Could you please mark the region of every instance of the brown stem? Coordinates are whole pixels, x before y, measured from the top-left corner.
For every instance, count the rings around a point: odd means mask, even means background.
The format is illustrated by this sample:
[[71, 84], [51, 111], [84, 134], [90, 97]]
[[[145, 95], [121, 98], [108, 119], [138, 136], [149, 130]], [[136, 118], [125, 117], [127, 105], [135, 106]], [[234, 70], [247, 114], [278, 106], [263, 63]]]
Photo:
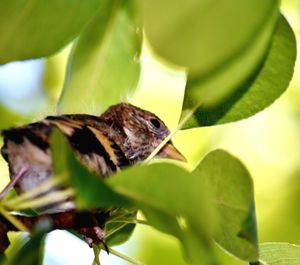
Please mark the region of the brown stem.
[[[50, 231], [57, 229], [71, 229], [76, 231], [83, 235], [86, 238], [91, 238], [90, 232], [92, 230], [88, 228], [96, 228], [103, 229], [107, 218], [109, 214], [108, 212], [103, 212], [99, 211], [87, 212], [69, 211], [67, 212], [56, 213], [50, 214], [46, 214], [34, 216], [14, 215], [22, 224], [30, 230], [32, 230], [36, 225], [44, 220], [50, 221], [51, 225]], [[12, 224], [2, 216], [0, 216], [0, 252], [4, 252], [9, 245], [9, 241], [7, 236], [7, 232], [12, 231], [18, 231], [18, 229]], [[92, 243], [100, 243], [96, 241], [97, 235], [94, 235], [95, 238], [91, 237], [95, 241]]]

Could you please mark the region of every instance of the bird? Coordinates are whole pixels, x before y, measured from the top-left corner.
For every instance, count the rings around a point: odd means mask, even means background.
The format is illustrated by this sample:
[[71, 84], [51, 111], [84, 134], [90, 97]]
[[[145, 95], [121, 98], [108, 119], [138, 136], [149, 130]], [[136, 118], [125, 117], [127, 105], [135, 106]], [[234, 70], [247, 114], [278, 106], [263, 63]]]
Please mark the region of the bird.
[[[4, 144], [1, 149], [1, 154], [8, 164], [11, 181], [0, 194], [0, 200], [13, 186], [18, 194], [31, 191], [53, 176], [51, 152], [49, 140], [54, 129], [58, 129], [66, 137], [76, 156], [89, 170], [102, 178], [108, 177], [117, 171], [145, 160], [164, 139], [171, 133], [163, 121], [153, 113], [128, 103], [120, 103], [109, 107], [100, 117], [86, 114], [70, 114], [55, 116], [49, 116], [39, 121], [19, 127], [2, 130]], [[52, 205], [47, 205], [41, 209], [34, 209], [38, 212], [50, 214], [75, 210], [75, 204], [71, 199]], [[174, 146], [170, 139], [155, 156], [185, 161], [184, 157]], [[94, 242], [90, 238], [86, 238], [89, 244]], [[100, 233], [97, 228], [94, 233]]]

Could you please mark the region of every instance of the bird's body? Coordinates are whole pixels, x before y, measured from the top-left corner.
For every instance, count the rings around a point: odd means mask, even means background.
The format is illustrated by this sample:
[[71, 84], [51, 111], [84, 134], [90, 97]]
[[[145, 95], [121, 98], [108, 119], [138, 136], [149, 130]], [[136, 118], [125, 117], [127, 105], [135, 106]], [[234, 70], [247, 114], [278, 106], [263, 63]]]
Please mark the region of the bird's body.
[[[77, 156], [87, 168], [102, 177], [106, 177], [112, 174], [112, 173], [125, 167], [143, 160], [148, 157], [153, 150], [158, 146], [169, 133], [169, 131], [163, 122], [155, 115], [149, 112], [125, 103], [121, 103], [110, 108], [100, 116], [85, 115], [81, 114], [75, 115], [50, 116], [41, 121], [20, 127], [3, 131], [4, 141], [4, 145], [2, 148], [2, 154], [8, 163], [11, 179], [25, 168], [26, 170], [22, 176], [16, 183], [15, 187], [18, 193], [22, 193], [30, 190], [38, 186], [52, 176], [52, 162], [49, 141], [53, 128], [57, 128], [65, 135]], [[72, 202], [68, 201], [53, 206], [45, 207], [46, 212], [59, 212], [72, 209], [74, 206]], [[168, 156], [180, 159], [180, 155], [170, 143], [158, 154], [161, 156]]]
[[[0, 201], [13, 186], [19, 194], [29, 191], [39, 186], [48, 179], [52, 177], [52, 159], [49, 141], [53, 129], [57, 128], [65, 135], [79, 160], [91, 171], [104, 178], [116, 171], [147, 158], [151, 153], [168, 135], [169, 131], [163, 122], [154, 114], [126, 103], [122, 103], [111, 107], [99, 117], [95, 116], [82, 114], [74, 115], [50, 116], [38, 122], [3, 131], [4, 144], [1, 150], [2, 155], [8, 163], [11, 181], [0, 194]], [[101, 243], [106, 247], [104, 234], [105, 218], [111, 211], [103, 209], [93, 209], [84, 213], [76, 211], [73, 199], [69, 197], [57, 203], [33, 209], [39, 214], [46, 214], [49, 218], [49, 214], [55, 218], [61, 214], [72, 216], [77, 213], [75, 223], [86, 224], [82, 226], [77, 225], [74, 229], [82, 235], [90, 246]], [[157, 156], [168, 157], [183, 160], [182, 156], [169, 141], [159, 152]], [[89, 214], [96, 210], [96, 219]], [[82, 218], [90, 220], [81, 221]]]

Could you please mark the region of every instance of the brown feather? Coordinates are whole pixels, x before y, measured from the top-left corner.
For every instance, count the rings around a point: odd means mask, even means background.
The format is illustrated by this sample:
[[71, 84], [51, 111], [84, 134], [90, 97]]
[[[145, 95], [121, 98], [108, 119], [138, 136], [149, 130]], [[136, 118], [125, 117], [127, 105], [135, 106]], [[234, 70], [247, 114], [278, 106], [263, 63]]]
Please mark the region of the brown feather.
[[[163, 122], [154, 114], [126, 103], [122, 103], [111, 107], [99, 117], [85, 114], [53, 116], [49, 116], [42, 121], [3, 131], [4, 141], [4, 145], [2, 148], [2, 154], [9, 164], [11, 178], [23, 168], [28, 167], [26, 174], [18, 182], [15, 189], [20, 193], [28, 191], [37, 186], [52, 176], [52, 169], [51, 152], [49, 146], [49, 139], [53, 128], [57, 128], [65, 135], [77, 156], [88, 169], [103, 177], [109, 176], [115, 171], [145, 159], [160, 143], [169, 133], [169, 131]], [[62, 209], [61, 205], [56, 205], [49, 208], [48, 211], [61, 211], [70, 209]]]

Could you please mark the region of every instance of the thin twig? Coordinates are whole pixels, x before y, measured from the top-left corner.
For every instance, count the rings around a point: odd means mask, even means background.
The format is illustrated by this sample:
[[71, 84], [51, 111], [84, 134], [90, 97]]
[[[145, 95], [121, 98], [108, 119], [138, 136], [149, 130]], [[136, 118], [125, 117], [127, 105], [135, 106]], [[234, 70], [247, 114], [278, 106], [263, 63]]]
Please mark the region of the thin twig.
[[0, 196], [0, 200], [2, 200], [8, 193], [16, 184], [26, 173], [28, 169], [28, 166], [23, 168], [18, 172], [19, 173], [12, 177], [12, 178], [5, 188], [1, 191]]
[[260, 259], [258, 261], [263, 265], [268, 265], [266, 262]]
[[111, 215], [107, 220], [107, 222], [113, 221], [113, 220], [122, 218], [128, 216], [126, 215], [131, 215], [135, 213], [136, 213], [137, 210], [135, 208], [134, 210], [126, 212], [125, 212], [121, 214], [117, 213], [119, 214]]
[[112, 235], [127, 225], [127, 223], [124, 223], [120, 225], [109, 231], [110, 232], [106, 234], [106, 238], [110, 237]]
[[29, 232], [29, 229], [21, 222], [14, 216], [12, 215], [0, 205], [0, 214], [8, 220], [11, 224], [15, 226], [18, 230], [23, 231]]
[[106, 223], [122, 223], [131, 224], [129, 223], [136, 224], [149, 225], [149, 224], [146, 220], [134, 219], [114, 219]]
[[94, 256], [93, 265], [101, 265], [99, 256], [100, 254], [101, 248], [98, 247], [100, 246], [94, 245], [93, 246]]
[[198, 105], [194, 107], [191, 111], [189, 111], [186, 115], [179, 123], [176, 129], [169, 134], [154, 150], [144, 161], [143, 163], [148, 164], [157, 154], [167, 143], [167, 142], [171, 140], [171, 139], [183, 126], [187, 121], [194, 113], [201, 104], [199, 103]]
[[18, 196], [8, 200], [5, 200], [5, 204], [13, 205], [17, 205], [29, 200], [36, 196], [49, 190], [50, 189], [55, 187], [63, 183], [64, 182], [60, 179], [52, 178], [48, 180], [47, 180], [40, 185], [36, 187], [31, 190], [24, 193]]
[[111, 248], [109, 248], [109, 253], [110, 253], [122, 259], [135, 265], [145, 265], [145, 264], [135, 259], [130, 257], [115, 250]]
[[61, 191], [54, 191], [49, 194], [35, 199], [24, 201], [22, 203], [18, 204], [12, 204], [8, 202], [4, 202], [3, 205], [7, 206], [6, 207], [14, 210], [18, 210], [32, 208], [36, 208], [55, 203], [58, 203], [63, 201], [70, 197], [75, 195], [74, 189], [72, 188], [68, 188], [68, 189]]

